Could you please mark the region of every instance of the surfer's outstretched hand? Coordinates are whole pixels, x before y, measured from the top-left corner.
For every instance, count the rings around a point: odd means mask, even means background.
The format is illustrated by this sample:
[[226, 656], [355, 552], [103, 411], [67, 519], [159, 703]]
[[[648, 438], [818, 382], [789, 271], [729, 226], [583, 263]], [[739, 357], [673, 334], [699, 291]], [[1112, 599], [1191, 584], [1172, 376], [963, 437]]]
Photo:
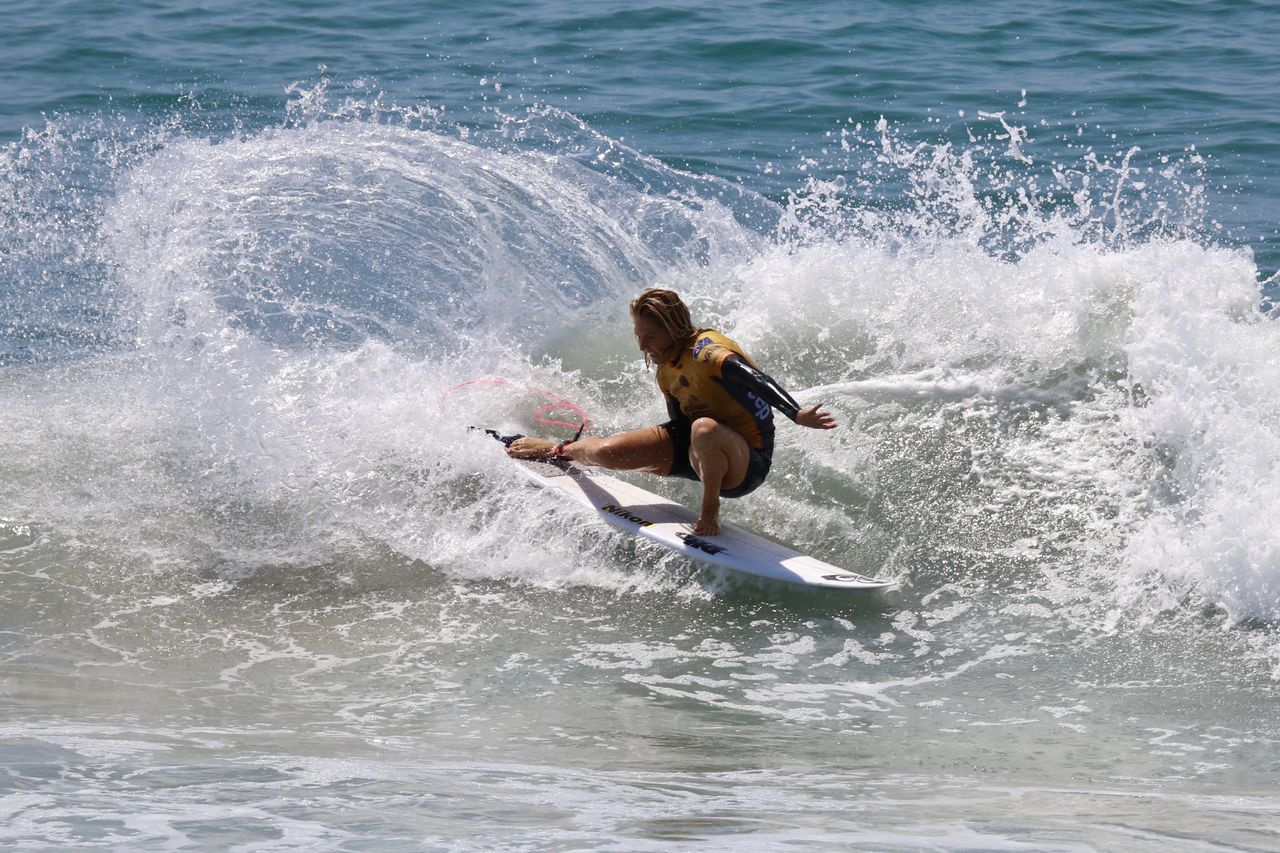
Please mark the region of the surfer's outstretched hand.
[[816, 429], [831, 429], [836, 428], [837, 424], [832, 413], [820, 410], [823, 404], [820, 402], [798, 411], [795, 418], [796, 423], [803, 426]]
[[528, 437], [523, 437], [511, 443], [507, 448], [506, 452], [508, 456], [519, 459], [543, 459], [554, 457], [558, 443], [548, 440]]

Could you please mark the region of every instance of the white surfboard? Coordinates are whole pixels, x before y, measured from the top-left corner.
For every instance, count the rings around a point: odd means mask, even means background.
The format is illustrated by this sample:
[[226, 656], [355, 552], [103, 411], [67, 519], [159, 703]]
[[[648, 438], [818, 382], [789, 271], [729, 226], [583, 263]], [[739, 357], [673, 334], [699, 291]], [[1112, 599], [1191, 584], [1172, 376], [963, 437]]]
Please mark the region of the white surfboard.
[[621, 530], [647, 539], [693, 559], [752, 575], [814, 587], [838, 589], [875, 590], [893, 586], [894, 582], [862, 575], [805, 555], [726, 523], [718, 535], [701, 537], [691, 533], [698, 516], [696, 511], [597, 470], [577, 466], [565, 461], [540, 461], [516, 460], [519, 469], [535, 483], [568, 496], [593, 509], [604, 521]]

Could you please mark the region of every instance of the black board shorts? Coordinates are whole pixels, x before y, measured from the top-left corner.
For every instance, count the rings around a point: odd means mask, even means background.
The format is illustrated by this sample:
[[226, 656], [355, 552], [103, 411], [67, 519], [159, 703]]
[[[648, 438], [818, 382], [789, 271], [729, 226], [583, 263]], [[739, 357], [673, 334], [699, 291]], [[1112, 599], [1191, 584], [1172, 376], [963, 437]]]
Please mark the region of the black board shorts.
[[[670, 435], [673, 446], [673, 465], [667, 476], [678, 477], [696, 481], [700, 479], [689, 461], [689, 455], [691, 440], [691, 421], [683, 419], [674, 419], [658, 425]], [[749, 455], [748, 468], [741, 484], [734, 488], [722, 490], [720, 495], [727, 498], [743, 497], [756, 489], [765, 481], [771, 467], [771, 455], [748, 445]]]

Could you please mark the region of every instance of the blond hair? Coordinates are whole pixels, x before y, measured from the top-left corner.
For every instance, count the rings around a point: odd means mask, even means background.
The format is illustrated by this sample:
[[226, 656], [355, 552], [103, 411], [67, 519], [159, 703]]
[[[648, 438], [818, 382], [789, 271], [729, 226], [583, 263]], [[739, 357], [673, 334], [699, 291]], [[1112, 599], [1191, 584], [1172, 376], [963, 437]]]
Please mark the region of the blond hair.
[[[692, 346], [698, 332], [692, 323], [688, 308], [675, 291], [658, 288], [648, 288], [630, 303], [630, 311], [633, 318], [644, 317], [656, 323], [664, 329], [682, 349]], [[646, 352], [645, 356], [646, 366], [651, 364], [650, 357]]]

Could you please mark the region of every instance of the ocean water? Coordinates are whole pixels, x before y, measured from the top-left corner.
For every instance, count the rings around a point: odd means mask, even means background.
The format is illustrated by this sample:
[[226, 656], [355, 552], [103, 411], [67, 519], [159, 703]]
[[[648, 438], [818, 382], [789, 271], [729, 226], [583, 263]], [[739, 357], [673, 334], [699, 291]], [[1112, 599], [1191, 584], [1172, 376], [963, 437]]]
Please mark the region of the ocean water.
[[[0, 50], [0, 848], [24, 850], [692, 850], [1280, 850], [1280, 331], [1273, 316], [1280, 188], [1280, 14], [1264, 2], [1082, 3], [1042, 10], [1020, 3], [526, 4], [70, 2], [10, 4]], [[650, 285], [679, 289], [703, 323], [729, 333], [804, 402], [824, 400], [843, 427], [821, 434], [781, 423], [774, 472], [765, 488], [725, 507], [726, 517], [850, 569], [898, 581], [884, 594], [816, 594], [715, 572], [619, 534], [525, 483], [472, 424], [568, 436], [550, 421], [586, 415], [599, 434], [660, 421], [664, 408], [630, 336], [626, 301]], [[694, 502], [691, 484], [652, 480], [654, 491]]]

